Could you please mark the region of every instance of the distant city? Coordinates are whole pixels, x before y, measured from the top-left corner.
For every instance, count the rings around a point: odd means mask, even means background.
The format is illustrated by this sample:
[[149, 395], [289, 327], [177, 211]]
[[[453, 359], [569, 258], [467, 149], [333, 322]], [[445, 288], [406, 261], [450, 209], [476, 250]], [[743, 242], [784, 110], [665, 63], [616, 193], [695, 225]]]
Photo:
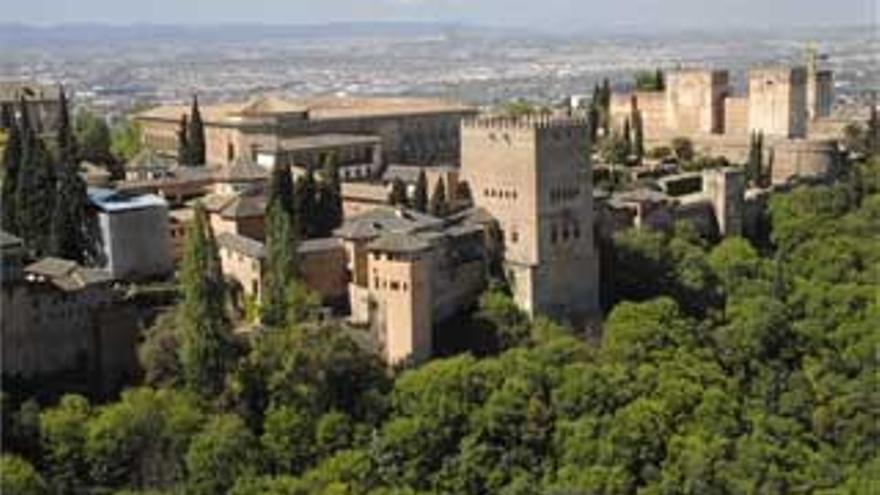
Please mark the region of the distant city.
[[[11, 47], [0, 51], [0, 80], [29, 80], [52, 83], [62, 82], [75, 93], [76, 103], [91, 106], [111, 115], [125, 113], [129, 108], [179, 101], [197, 91], [206, 101], [234, 101], [260, 93], [272, 93], [285, 98], [319, 94], [356, 95], [436, 96], [489, 106], [518, 98], [541, 104], [557, 104], [573, 95], [586, 94], [604, 77], [609, 77], [616, 89], [626, 90], [635, 71], [651, 66], [666, 69], [723, 66], [741, 75], [746, 67], [766, 63], [801, 63], [805, 47], [816, 39], [826, 66], [835, 72], [836, 105], [848, 105], [864, 99], [880, 82], [880, 43], [869, 26], [764, 32], [628, 33], [554, 36], [538, 33], [443, 24], [333, 24], [322, 26], [233, 26], [201, 27], [72, 25], [64, 27], [0, 26], [0, 45]], [[744, 88], [745, 80], [731, 80], [733, 88]]]

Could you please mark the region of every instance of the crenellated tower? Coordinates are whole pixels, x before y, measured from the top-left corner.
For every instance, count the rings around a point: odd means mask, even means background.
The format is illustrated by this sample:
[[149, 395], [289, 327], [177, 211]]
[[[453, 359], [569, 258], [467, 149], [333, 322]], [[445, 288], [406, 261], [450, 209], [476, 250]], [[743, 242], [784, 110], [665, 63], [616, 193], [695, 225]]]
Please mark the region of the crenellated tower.
[[584, 119], [532, 118], [480, 118], [462, 123], [461, 142], [462, 176], [469, 184], [475, 204], [491, 213], [499, 223], [504, 235], [506, 273], [517, 303], [530, 314], [542, 313], [557, 319], [580, 323], [598, 314], [598, 260], [593, 239], [593, 187], [588, 124]]

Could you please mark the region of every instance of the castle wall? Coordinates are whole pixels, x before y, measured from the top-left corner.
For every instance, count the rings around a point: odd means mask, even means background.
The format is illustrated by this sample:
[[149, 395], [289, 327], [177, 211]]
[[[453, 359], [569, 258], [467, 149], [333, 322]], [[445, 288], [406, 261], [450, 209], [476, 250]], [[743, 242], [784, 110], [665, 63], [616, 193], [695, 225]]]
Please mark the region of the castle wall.
[[772, 174], [772, 183], [777, 184], [782, 184], [796, 177], [808, 179], [824, 179], [834, 176], [838, 171], [838, 154], [835, 140], [786, 140], [773, 143], [772, 148], [773, 157]]

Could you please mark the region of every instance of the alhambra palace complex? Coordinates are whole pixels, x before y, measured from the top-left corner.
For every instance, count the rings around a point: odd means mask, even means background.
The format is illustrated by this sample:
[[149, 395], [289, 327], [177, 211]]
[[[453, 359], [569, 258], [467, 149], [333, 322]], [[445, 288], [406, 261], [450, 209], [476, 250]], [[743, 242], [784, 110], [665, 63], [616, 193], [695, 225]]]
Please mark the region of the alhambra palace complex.
[[[524, 119], [483, 114], [466, 105], [428, 99], [323, 97], [290, 101], [262, 95], [246, 102], [201, 105], [206, 135], [206, 167], [184, 167], [175, 163], [179, 123], [189, 106], [162, 106], [136, 115], [143, 131], [144, 151], [127, 166], [125, 179], [111, 185], [90, 177], [90, 194], [101, 223], [109, 265], [99, 273], [51, 259], [16, 267], [22, 248], [19, 240], [3, 234], [4, 275], [26, 281], [18, 291], [3, 291], [4, 303], [27, 309], [26, 301], [45, 297], [55, 312], [23, 310], [3, 321], [3, 370], [24, 375], [64, 368], [68, 353], [62, 345], [46, 356], [24, 332], [45, 327], [57, 337], [81, 323], [65, 316], [65, 305], [76, 304], [79, 311], [103, 311], [112, 306], [102, 294], [114, 280], [136, 281], [169, 275], [181, 255], [183, 231], [195, 200], [205, 204], [219, 245], [223, 271], [244, 297], [260, 301], [265, 257], [266, 183], [273, 166], [292, 166], [295, 177], [332, 155], [340, 165], [344, 220], [331, 237], [301, 241], [299, 250], [302, 281], [352, 326], [370, 330], [388, 362], [421, 361], [432, 356], [434, 327], [473, 305], [488, 285], [488, 265], [493, 255], [503, 253], [503, 274], [518, 305], [530, 315], [541, 314], [583, 328], [600, 323], [600, 239], [626, 227], [667, 229], [677, 220], [689, 220], [709, 236], [740, 235], [754, 228], [756, 213], [772, 190], [798, 180], [823, 180], [837, 172], [840, 126], [832, 117], [832, 75], [812, 61], [805, 67], [758, 68], [748, 72], [748, 95], [732, 95], [726, 70], [686, 70], [669, 73], [664, 91], [613, 94], [611, 105], [611, 127], [619, 128], [636, 113], [643, 123], [646, 149], [669, 144], [673, 138], [688, 137], [700, 154], [726, 157], [732, 163], [745, 163], [751, 132], [762, 132], [774, 161], [770, 189], [748, 190], [741, 168], [729, 167], [661, 178], [659, 188], [607, 192], [594, 188], [589, 124], [574, 111]], [[420, 169], [425, 171], [431, 192], [442, 179], [451, 213], [441, 218], [389, 204], [390, 183], [400, 179], [413, 191]], [[699, 182], [696, 189], [677, 196], [666, 188], [679, 179]], [[97, 346], [93, 337], [67, 346], [77, 351]]]

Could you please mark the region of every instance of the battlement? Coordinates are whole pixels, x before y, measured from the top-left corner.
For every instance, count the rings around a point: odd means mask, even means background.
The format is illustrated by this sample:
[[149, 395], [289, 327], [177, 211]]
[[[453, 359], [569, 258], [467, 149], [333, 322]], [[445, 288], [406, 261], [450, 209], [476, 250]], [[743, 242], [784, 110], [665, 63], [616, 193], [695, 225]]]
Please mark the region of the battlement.
[[462, 121], [462, 125], [464, 129], [477, 129], [507, 131], [516, 130], [572, 129], [583, 128], [588, 128], [588, 122], [586, 118], [560, 117], [540, 115], [536, 116], [512, 117], [499, 116], [470, 118]]

